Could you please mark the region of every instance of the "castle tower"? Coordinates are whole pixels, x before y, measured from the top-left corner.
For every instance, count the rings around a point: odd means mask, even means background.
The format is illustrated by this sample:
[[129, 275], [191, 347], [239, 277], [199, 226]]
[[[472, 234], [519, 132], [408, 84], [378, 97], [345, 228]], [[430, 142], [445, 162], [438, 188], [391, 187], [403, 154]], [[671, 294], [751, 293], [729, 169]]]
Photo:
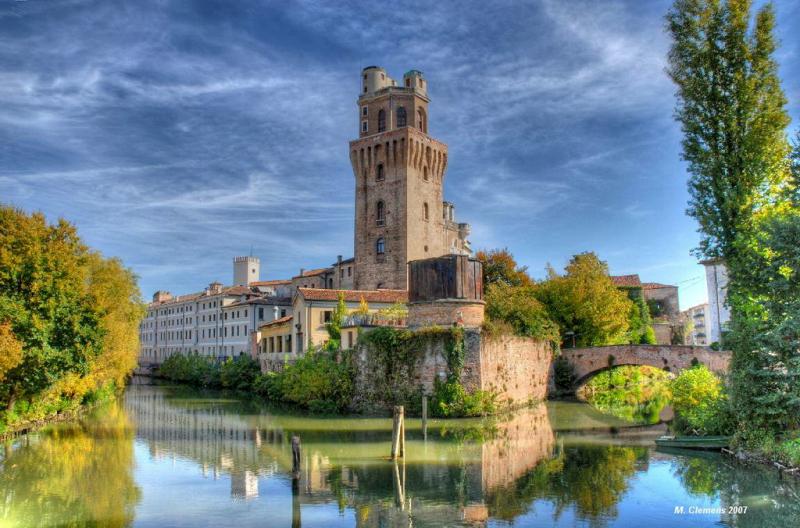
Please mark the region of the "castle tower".
[[258, 257], [248, 256], [240, 256], [233, 259], [233, 285], [247, 286], [252, 282], [258, 281], [260, 276], [260, 261]]
[[407, 289], [407, 265], [409, 261], [468, 251], [468, 244], [465, 238], [468, 228], [467, 224], [455, 224], [451, 208], [445, 209], [443, 190], [444, 175], [447, 162], [447, 146], [428, 135], [428, 108], [427, 83], [421, 72], [414, 70], [407, 72], [400, 83], [389, 77], [383, 68], [371, 66], [363, 69], [360, 95], [358, 99], [359, 139], [350, 142], [350, 157], [356, 183], [355, 198], [355, 289]]

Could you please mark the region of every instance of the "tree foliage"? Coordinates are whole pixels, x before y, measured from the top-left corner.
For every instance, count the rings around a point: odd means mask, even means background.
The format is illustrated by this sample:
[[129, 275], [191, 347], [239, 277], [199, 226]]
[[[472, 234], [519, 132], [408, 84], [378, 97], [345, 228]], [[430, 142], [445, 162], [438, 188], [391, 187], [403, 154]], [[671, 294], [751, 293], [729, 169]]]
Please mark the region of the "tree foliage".
[[[12, 207], [0, 206], [0, 322], [10, 327], [10, 333], [4, 330], [4, 346], [14, 350], [13, 339], [22, 344], [22, 357], [5, 371], [3, 382], [0, 386], [0, 400], [10, 412], [17, 401], [22, 400], [29, 415], [37, 417], [65, 408], [68, 402], [78, 402], [90, 392], [110, 383], [121, 384], [135, 364], [138, 352], [138, 327], [143, 311], [135, 276], [116, 259], [106, 259], [83, 244], [74, 227], [63, 219], [52, 225], [39, 213], [29, 215]], [[26, 419], [18, 413], [6, 414], [5, 421]]]
[[792, 156], [786, 134], [789, 118], [775, 60], [775, 16], [772, 4], [766, 4], [752, 17], [750, 0], [677, 0], [666, 18], [673, 41], [669, 57], [669, 73], [679, 90], [676, 116], [684, 129], [683, 156], [689, 162], [691, 202], [687, 213], [698, 220], [701, 240], [697, 253], [705, 258], [723, 257], [729, 272], [727, 302], [731, 310], [731, 329], [723, 346], [732, 348], [731, 379], [731, 399], [741, 437], [758, 430], [771, 435], [781, 434], [787, 426], [797, 426], [798, 403], [797, 358], [800, 312], [786, 292], [792, 292], [795, 265], [788, 256], [796, 257], [787, 246], [796, 243], [797, 158]]
[[673, 41], [669, 54], [668, 73], [679, 89], [676, 116], [683, 129], [683, 157], [689, 163], [691, 199], [687, 213], [698, 221], [701, 235], [699, 253], [706, 257], [723, 257], [730, 261], [735, 256], [734, 246], [741, 233], [750, 230], [753, 214], [762, 207], [771, 203], [786, 184], [788, 143], [785, 132], [790, 120], [785, 108], [787, 102], [780, 85], [778, 66], [773, 57], [776, 46], [774, 35], [775, 15], [771, 4], [767, 4], [756, 13], [754, 27], [750, 28], [751, 2], [747, 0], [677, 0], [667, 16], [667, 25]]
[[599, 259], [594, 253], [589, 252], [574, 256], [566, 267], [564, 275], [560, 275], [550, 268], [548, 279], [537, 287], [537, 296], [560, 329], [562, 338], [566, 338], [567, 332], [574, 333], [576, 346], [600, 346], [625, 342], [630, 326], [629, 316], [633, 305], [626, 294], [615, 287], [608, 274], [607, 264]]
[[486, 315], [491, 323], [508, 326], [511, 333], [522, 336], [533, 337], [559, 343], [560, 339], [557, 325], [551, 320], [546, 307], [537, 298], [536, 286], [512, 286], [503, 282], [497, 282], [488, 286], [485, 293], [486, 309]]
[[534, 283], [527, 272], [527, 266], [519, 266], [513, 256], [507, 248], [502, 249], [482, 250], [477, 252], [476, 257], [482, 264], [484, 287], [488, 287], [495, 284], [502, 284], [508, 286], [530, 286]]

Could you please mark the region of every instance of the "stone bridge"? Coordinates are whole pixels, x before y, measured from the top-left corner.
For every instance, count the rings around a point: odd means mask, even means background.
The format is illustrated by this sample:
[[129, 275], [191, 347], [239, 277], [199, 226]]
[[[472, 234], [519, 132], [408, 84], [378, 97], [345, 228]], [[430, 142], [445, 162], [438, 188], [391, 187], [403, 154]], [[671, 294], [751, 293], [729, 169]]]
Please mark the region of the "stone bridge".
[[731, 355], [730, 351], [714, 351], [708, 347], [694, 346], [650, 345], [615, 345], [599, 347], [562, 349], [561, 355], [574, 367], [577, 388], [598, 372], [621, 365], [646, 365], [663, 369], [675, 373], [699, 363], [703, 364], [718, 375], [727, 373]]

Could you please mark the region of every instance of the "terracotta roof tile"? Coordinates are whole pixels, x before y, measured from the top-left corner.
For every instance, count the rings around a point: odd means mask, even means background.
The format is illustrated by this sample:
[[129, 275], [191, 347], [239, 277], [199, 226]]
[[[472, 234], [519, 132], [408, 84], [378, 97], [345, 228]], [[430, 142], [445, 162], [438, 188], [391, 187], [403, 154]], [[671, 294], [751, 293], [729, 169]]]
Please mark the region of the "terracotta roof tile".
[[654, 289], [669, 288], [674, 288], [677, 286], [659, 283], [655, 283], [650, 282], [646, 283], [642, 283], [642, 288], [646, 290]]
[[613, 284], [618, 287], [638, 287], [642, 286], [640, 279], [638, 274], [630, 274], [632, 275], [610, 276]]
[[366, 302], [381, 303], [388, 303], [390, 304], [399, 302], [404, 303], [408, 302], [408, 292], [404, 290], [343, 290], [327, 289], [307, 288], [298, 288], [298, 292], [307, 300], [332, 301], [337, 301], [340, 293], [344, 295], [345, 302], [360, 302], [361, 298], [364, 298]]
[[291, 280], [286, 279], [282, 280], [272, 280], [260, 281], [250, 282], [250, 286], [265, 286], [282, 285], [286, 285], [291, 284]]
[[266, 323], [259, 326], [259, 328], [264, 328], [264, 327], [280, 325], [290, 322], [293, 318], [292, 314], [287, 316], [283, 317], [282, 317]]
[[314, 276], [321, 275], [331, 270], [329, 268], [317, 268], [319, 269], [305, 270], [302, 275], [293, 276], [293, 279], [304, 277], [310, 277]]

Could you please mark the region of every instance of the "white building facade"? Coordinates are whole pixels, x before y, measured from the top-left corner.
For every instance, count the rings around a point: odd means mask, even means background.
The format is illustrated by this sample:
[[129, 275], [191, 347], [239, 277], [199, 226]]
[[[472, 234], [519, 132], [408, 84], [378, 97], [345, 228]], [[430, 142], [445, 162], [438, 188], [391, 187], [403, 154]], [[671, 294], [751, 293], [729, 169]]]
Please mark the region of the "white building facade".
[[708, 308], [706, 318], [708, 344], [720, 343], [724, 332], [730, 319], [730, 311], [727, 305], [728, 271], [724, 261], [720, 259], [713, 259], [700, 262], [705, 266], [708, 297]]

